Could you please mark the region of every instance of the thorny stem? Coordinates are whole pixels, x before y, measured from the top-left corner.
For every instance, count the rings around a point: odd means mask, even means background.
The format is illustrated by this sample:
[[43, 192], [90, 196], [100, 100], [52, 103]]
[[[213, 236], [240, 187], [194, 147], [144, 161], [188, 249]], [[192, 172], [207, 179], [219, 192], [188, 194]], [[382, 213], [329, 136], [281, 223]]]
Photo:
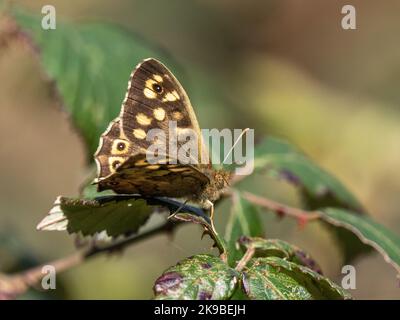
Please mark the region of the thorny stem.
[[[37, 284], [43, 276], [42, 269], [44, 265], [40, 265], [27, 270], [15, 275], [0, 275], [0, 299], [14, 299], [19, 295], [24, 293], [28, 288], [37, 285]], [[52, 261], [45, 264], [46, 265], [51, 265], [55, 268], [56, 272], [61, 272], [69, 269], [82, 263], [85, 258], [82, 252], [75, 252], [75, 253], [57, 260]]]
[[318, 219], [321, 215], [318, 211], [308, 211], [297, 208], [291, 207], [260, 196], [255, 195], [249, 192], [243, 192], [244, 197], [250, 202], [257, 205], [273, 211], [274, 212], [279, 215], [284, 215], [292, 217], [297, 219], [302, 222], [306, 222], [312, 220]]
[[177, 213], [174, 217], [174, 221], [180, 221], [191, 222], [202, 225], [204, 229], [204, 231], [202, 237], [202, 239], [205, 234], [207, 234], [211, 237], [214, 242], [214, 246], [212, 247], [216, 247], [219, 251], [221, 260], [225, 262], [227, 262], [227, 249], [226, 244], [223, 238], [220, 237], [212, 223], [204, 219], [198, 220], [194, 220], [190, 218], [188, 218]]
[[240, 271], [244, 270], [243, 269], [251, 259], [254, 255], [255, 251], [255, 248], [253, 247], [249, 247], [246, 251], [242, 258], [241, 259], [238, 263], [235, 268], [235, 270]]
[[216, 244], [220, 252], [220, 257], [222, 261], [227, 262], [227, 250], [225, 242], [218, 234], [216, 230], [212, 225], [211, 228], [209, 230], [212, 236], [212, 237]]

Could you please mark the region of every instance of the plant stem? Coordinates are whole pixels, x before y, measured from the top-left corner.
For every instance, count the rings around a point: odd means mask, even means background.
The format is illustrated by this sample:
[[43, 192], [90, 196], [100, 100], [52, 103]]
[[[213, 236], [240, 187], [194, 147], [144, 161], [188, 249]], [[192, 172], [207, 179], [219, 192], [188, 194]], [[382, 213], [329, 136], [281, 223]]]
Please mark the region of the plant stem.
[[14, 275], [0, 275], [0, 298], [5, 297], [14, 298], [24, 293], [31, 287], [35, 286], [43, 276], [42, 270], [45, 265], [50, 265], [54, 267], [57, 273], [64, 271], [79, 265], [89, 259], [101, 253], [110, 253], [121, 250], [130, 245], [148, 238], [157, 234], [172, 232], [177, 226], [181, 224], [180, 222], [173, 223], [169, 221], [165, 223], [141, 234], [130, 237], [103, 247], [97, 247], [93, 245], [88, 249], [79, 251], [65, 257], [52, 261], [43, 264]]
[[216, 231], [216, 230], [211, 227], [212, 228], [209, 228], [210, 233], [214, 241], [220, 252], [220, 258], [225, 262], [227, 262], [227, 249], [225, 241], [220, 237]]
[[244, 270], [243, 269], [251, 259], [254, 255], [255, 251], [255, 248], [253, 247], [248, 247], [246, 251], [242, 258], [241, 259], [238, 263], [235, 268], [235, 270], [240, 271]]
[[308, 211], [297, 208], [291, 207], [260, 196], [255, 195], [249, 192], [243, 192], [244, 197], [250, 202], [257, 205], [273, 211], [279, 215], [286, 215], [291, 217], [296, 218], [302, 221], [307, 221], [317, 219], [322, 215], [317, 211]]

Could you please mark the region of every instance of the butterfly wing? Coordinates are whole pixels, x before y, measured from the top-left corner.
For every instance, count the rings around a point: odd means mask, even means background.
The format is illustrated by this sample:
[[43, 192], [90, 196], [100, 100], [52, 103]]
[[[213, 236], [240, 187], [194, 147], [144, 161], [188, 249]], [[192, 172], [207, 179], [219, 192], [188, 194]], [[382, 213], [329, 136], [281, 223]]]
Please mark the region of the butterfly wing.
[[[151, 129], [162, 129], [166, 134], [166, 145], [169, 146], [169, 138], [170, 134], [177, 134], [184, 133], [188, 128], [194, 132], [198, 150], [195, 161], [199, 164], [209, 163], [209, 157], [203, 142], [201, 133], [197, 119], [192, 107], [189, 99], [185, 91], [179, 82], [171, 72], [160, 62], [154, 59], [146, 59], [136, 67], [132, 73], [129, 81], [127, 93], [123, 103], [120, 115], [123, 132], [129, 140], [134, 141], [139, 145], [144, 145], [144, 147], [148, 147], [145, 142], [147, 134]], [[177, 128], [173, 128], [177, 132], [171, 132], [171, 121], [175, 122]], [[177, 141], [177, 148], [180, 148], [183, 142]]]
[[158, 164], [150, 164], [147, 160], [145, 154], [138, 154], [128, 158], [122, 165], [118, 167], [114, 173], [107, 177], [98, 181], [98, 190], [101, 191], [108, 189], [113, 189], [116, 193], [127, 194], [140, 194], [146, 196], [185, 197], [191, 194], [198, 194], [210, 180], [201, 172], [191, 165], [186, 165], [162, 163]]
[[[101, 137], [98, 149], [95, 155], [95, 159], [98, 167], [98, 176], [96, 180], [99, 190], [111, 189], [118, 193], [124, 193], [129, 194], [136, 193], [146, 196], [158, 196], [181, 197], [197, 193], [209, 182], [209, 178], [201, 171], [202, 165], [201, 160], [209, 158], [203, 143], [198, 123], [192, 107], [185, 91], [173, 75], [163, 64], [153, 59], [147, 59], [136, 67], [131, 76], [128, 86], [128, 90], [122, 106], [120, 117], [111, 122], [108, 128]], [[155, 141], [148, 139], [147, 135], [151, 129], [158, 129], [165, 134], [165, 140], [157, 141], [168, 146], [169, 140], [169, 121], [176, 121], [176, 130], [190, 129], [195, 133], [196, 143], [198, 144], [197, 163], [193, 165], [183, 164], [178, 161], [170, 164], [172, 157], [165, 157], [164, 163], [149, 163], [146, 157], [146, 151]], [[178, 143], [178, 148], [182, 146]]]
[[127, 160], [131, 155], [139, 152], [139, 147], [131, 143], [122, 132], [119, 118], [115, 118], [109, 125], [105, 132], [101, 135], [99, 145], [95, 155], [95, 159], [98, 171], [98, 179], [104, 178], [115, 172], [117, 167]]

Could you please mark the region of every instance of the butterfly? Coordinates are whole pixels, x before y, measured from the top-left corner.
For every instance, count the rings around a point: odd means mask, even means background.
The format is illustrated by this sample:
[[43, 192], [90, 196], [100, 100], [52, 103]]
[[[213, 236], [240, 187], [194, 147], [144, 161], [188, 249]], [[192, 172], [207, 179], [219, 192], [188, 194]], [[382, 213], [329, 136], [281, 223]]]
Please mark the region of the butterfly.
[[[126, 95], [122, 104], [120, 115], [110, 123], [105, 132], [101, 135], [98, 148], [94, 156], [97, 166], [97, 177], [94, 182], [98, 185], [98, 191], [110, 189], [119, 194], [137, 194], [147, 197], [159, 196], [163, 197], [182, 198], [199, 204], [203, 209], [210, 210], [211, 223], [213, 227], [214, 203], [227, 188], [231, 175], [228, 171], [220, 170], [214, 170], [204, 143], [196, 116], [187, 94], [175, 76], [160, 61], [150, 58], [138, 64], [131, 74]], [[178, 133], [187, 130], [194, 133], [195, 143], [198, 147], [197, 152], [188, 156], [197, 159], [193, 164], [177, 159], [164, 150], [165, 156], [161, 161], [154, 163], [148, 160], [148, 150], [157, 143], [161, 146], [170, 146], [170, 122], [175, 124], [174, 130]], [[150, 134], [154, 129], [166, 134], [151, 139]], [[178, 139], [177, 148], [183, 147], [184, 143]]]

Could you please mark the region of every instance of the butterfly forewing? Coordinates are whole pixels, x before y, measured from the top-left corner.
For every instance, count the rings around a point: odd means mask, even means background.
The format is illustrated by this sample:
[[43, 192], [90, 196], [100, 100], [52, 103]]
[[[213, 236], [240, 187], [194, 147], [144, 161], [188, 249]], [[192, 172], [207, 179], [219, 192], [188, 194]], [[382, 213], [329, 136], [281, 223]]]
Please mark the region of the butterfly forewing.
[[[120, 116], [122, 124], [122, 130], [129, 139], [143, 145], [146, 140], [149, 146], [153, 141], [150, 139], [146, 139], [150, 129], [160, 129], [164, 131], [166, 136], [166, 153], [170, 154], [169, 145], [169, 136], [177, 134], [184, 133], [186, 129], [191, 129], [194, 134], [198, 144], [198, 152], [194, 155], [196, 163], [208, 162], [209, 158], [205, 148], [204, 148], [198, 123], [188, 97], [182, 86], [170, 71], [162, 64], [156, 60], [152, 59], [148, 59], [139, 64], [132, 74], [129, 82], [127, 94], [124, 100]], [[177, 141], [177, 148], [180, 148], [184, 141]]]
[[[131, 75], [126, 96], [123, 102], [120, 117], [113, 121], [100, 139], [100, 143], [95, 158], [98, 165], [98, 176], [97, 181], [99, 191], [111, 189], [118, 193], [133, 194], [137, 193], [146, 196], [158, 196], [181, 197], [198, 193], [209, 182], [209, 178], [202, 170], [206, 165], [200, 164], [209, 161], [208, 155], [203, 145], [201, 134], [195, 114], [186, 93], [175, 77], [163, 64], [153, 59], [147, 59], [137, 66]], [[198, 150], [195, 154], [195, 163], [190, 165], [182, 162], [169, 152], [169, 138], [171, 134], [177, 134], [189, 128], [194, 132]], [[151, 145], [157, 143], [166, 145], [164, 161], [156, 163], [149, 163], [146, 153]], [[157, 129], [165, 134], [165, 139], [151, 140], [148, 135], [151, 129]], [[175, 121], [173, 127], [176, 132], [171, 132], [171, 121]], [[181, 148], [182, 142], [178, 138], [177, 148]]]

